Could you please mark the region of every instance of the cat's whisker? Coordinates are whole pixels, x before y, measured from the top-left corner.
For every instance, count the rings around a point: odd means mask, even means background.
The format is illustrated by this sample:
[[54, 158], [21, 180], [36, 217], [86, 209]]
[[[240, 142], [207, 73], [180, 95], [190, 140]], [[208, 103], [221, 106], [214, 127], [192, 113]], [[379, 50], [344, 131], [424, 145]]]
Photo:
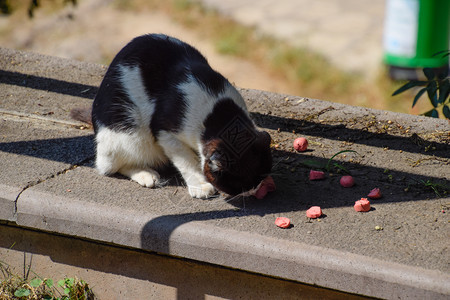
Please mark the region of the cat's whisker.
[[277, 161], [279, 162], [277, 162], [274, 164], [273, 164], [272, 168], [276, 167], [280, 162], [284, 160], [285, 159], [281, 158]]
[[243, 197], [243, 196], [239, 194], [240, 195], [236, 195], [232, 197], [225, 200], [225, 202], [229, 203], [230, 202], [234, 201], [234, 200], [239, 198], [242, 197]]
[[156, 182], [155, 187], [160, 188], [165, 187], [163, 186], [169, 185], [167, 184], [171, 181], [168, 179], [166, 180], [162, 180], [164, 181], [159, 180]]

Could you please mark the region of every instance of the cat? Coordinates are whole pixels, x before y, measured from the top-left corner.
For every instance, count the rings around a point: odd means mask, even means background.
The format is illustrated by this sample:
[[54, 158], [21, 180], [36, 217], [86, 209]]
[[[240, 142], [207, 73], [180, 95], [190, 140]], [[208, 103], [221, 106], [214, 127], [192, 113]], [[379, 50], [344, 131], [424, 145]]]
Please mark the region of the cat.
[[[256, 188], [271, 171], [272, 161], [270, 146], [271, 138], [267, 132], [258, 130], [249, 115], [243, 98], [233, 85], [223, 76], [211, 68], [206, 59], [198, 50], [186, 43], [163, 34], [149, 34], [134, 38], [115, 56], [104, 77], [93, 103], [91, 114], [91, 123], [94, 127], [96, 147], [96, 168], [101, 174], [108, 175], [119, 173], [146, 187], [153, 187], [160, 182], [160, 177], [156, 169], [170, 162], [177, 168], [186, 183], [190, 196], [197, 198], [207, 198], [216, 194], [216, 189], [231, 195], [237, 195]], [[80, 115], [75, 112], [73, 118], [84, 119]]]

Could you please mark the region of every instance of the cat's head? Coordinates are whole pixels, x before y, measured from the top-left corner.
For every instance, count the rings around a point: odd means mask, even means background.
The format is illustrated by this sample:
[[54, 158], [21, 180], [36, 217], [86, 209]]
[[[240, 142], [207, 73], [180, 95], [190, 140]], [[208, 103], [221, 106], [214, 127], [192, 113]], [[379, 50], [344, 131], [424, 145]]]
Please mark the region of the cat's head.
[[254, 127], [244, 128], [245, 134], [241, 135], [240, 140], [234, 136], [228, 136], [225, 134], [219, 138], [213, 139], [207, 142], [204, 149], [205, 161], [203, 168], [203, 172], [210, 183], [214, 185], [217, 189], [231, 195], [237, 195], [255, 188], [271, 171], [272, 161], [270, 146], [271, 138], [267, 132], [263, 131], [257, 131]]

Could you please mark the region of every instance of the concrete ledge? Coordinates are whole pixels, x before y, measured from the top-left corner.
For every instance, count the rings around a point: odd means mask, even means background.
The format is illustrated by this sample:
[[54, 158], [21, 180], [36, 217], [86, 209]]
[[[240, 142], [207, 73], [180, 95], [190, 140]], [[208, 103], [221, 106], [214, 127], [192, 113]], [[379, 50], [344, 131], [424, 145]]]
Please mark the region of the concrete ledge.
[[17, 215], [17, 224], [21, 226], [80, 237], [182, 257], [228, 267], [279, 277], [356, 294], [373, 296], [388, 299], [403, 298], [407, 294], [409, 299], [445, 299], [450, 293], [450, 276], [446, 273], [407, 266], [340, 251], [267, 237], [255, 234], [205, 225], [200, 222], [177, 223], [177, 219], [169, 216], [159, 216], [79, 201], [37, 192], [27, 191], [21, 195]]
[[16, 200], [22, 189], [16, 187], [12, 187], [7, 185], [0, 184], [0, 220], [15, 221], [16, 219]]
[[[424, 185], [414, 186], [427, 182], [448, 184], [450, 178], [449, 125], [448, 121], [349, 106], [330, 102], [252, 90], [241, 90], [255, 121], [269, 132], [280, 147], [273, 149], [275, 159], [274, 176], [278, 190], [259, 202], [249, 199], [229, 199], [222, 195], [212, 200], [191, 199], [177, 176], [169, 173], [170, 184], [160, 189], [145, 189], [119, 176], [105, 177], [98, 175], [91, 165], [94, 157], [92, 133], [69, 120], [68, 111], [72, 108], [90, 104], [106, 68], [100, 66], [0, 48], [0, 84], [0, 159], [2, 166], [0, 177], [0, 221], [13, 222], [20, 227], [58, 235], [71, 236], [99, 243], [159, 253], [361, 295], [391, 299], [447, 299], [450, 294], [448, 240], [443, 238], [449, 230], [448, 205], [450, 198], [438, 197]], [[336, 160], [351, 171], [357, 183], [351, 190], [339, 187], [339, 175], [331, 173], [325, 182], [309, 182], [307, 161], [326, 162], [334, 153], [345, 149], [357, 151], [358, 155]], [[351, 207], [354, 201], [367, 194], [374, 185], [383, 188], [384, 198], [372, 202], [374, 209], [366, 214], [356, 214]], [[312, 151], [302, 154], [291, 151], [291, 141], [300, 132], [310, 140]], [[305, 219], [305, 210], [313, 205], [321, 205], [327, 217], [313, 221]], [[289, 216], [295, 226], [287, 231], [276, 228], [273, 223], [276, 216]], [[383, 225], [384, 231], [374, 230], [375, 225]]]
[[[23, 270], [23, 264], [32, 265], [32, 270], [44, 278], [62, 278], [66, 276], [75, 276], [88, 282], [98, 299], [116, 300], [127, 299], [142, 299], [144, 294], [146, 299], [275, 299], [292, 299], [296, 298], [313, 299], [337, 299], [356, 300], [367, 299], [360, 296], [325, 289], [296, 282], [199, 262], [140, 250], [113, 246], [71, 237], [58, 235], [0, 224], [0, 257], [8, 259], [8, 263], [19, 273]], [[9, 248], [14, 244], [13, 250]]]

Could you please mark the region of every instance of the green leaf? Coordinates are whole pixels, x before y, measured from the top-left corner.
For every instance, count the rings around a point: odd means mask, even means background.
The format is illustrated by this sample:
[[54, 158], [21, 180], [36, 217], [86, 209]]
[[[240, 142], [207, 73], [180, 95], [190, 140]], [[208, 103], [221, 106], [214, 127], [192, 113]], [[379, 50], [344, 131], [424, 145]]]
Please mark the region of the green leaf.
[[394, 92], [392, 95], [393, 96], [397, 95], [411, 88], [418, 86], [425, 86], [427, 83], [427, 81], [420, 81], [414, 80], [408, 82], [395, 91]]
[[67, 278], [66, 277], [65, 282], [68, 287], [73, 287], [74, 285], [74, 283], [75, 279], [73, 278]]
[[427, 88], [422, 88], [416, 95], [413, 102], [412, 107], [414, 107], [417, 102], [422, 95], [423, 95], [426, 90], [427, 92]]
[[17, 297], [25, 297], [29, 296], [31, 292], [30, 291], [30, 290], [24, 288], [20, 288], [18, 289], [14, 292], [14, 295]]
[[441, 103], [445, 103], [445, 101], [450, 95], [450, 80], [443, 80], [445, 81], [441, 82], [439, 90], [439, 97], [438, 102]]
[[443, 68], [445, 69], [441, 70], [440, 71], [437, 75], [438, 79], [441, 80], [445, 79], [448, 76], [449, 72], [449, 68]]
[[301, 164], [307, 167], [314, 168], [322, 169], [325, 168], [325, 164], [321, 162], [314, 160], [307, 159], [307, 160], [302, 161]]
[[443, 108], [443, 112], [444, 116], [448, 119], [450, 119], [450, 109], [448, 105], [444, 105]]
[[424, 113], [424, 115], [429, 117], [438, 118], [439, 116], [439, 115], [436, 109], [432, 108], [434, 109], [431, 109], [431, 110]]
[[35, 288], [40, 286], [43, 281], [39, 278], [36, 278], [30, 281], [30, 286]]
[[437, 107], [438, 102], [437, 101], [437, 85], [436, 81], [430, 81], [426, 88], [427, 90], [428, 96], [433, 107]]
[[345, 167], [340, 164], [336, 163], [335, 163], [332, 165], [336, 168], [340, 169], [345, 172], [345, 173], [350, 174], [350, 173]]
[[352, 150], [343, 150], [341, 151], [340, 151], [333, 155], [328, 161], [325, 168], [329, 173], [330, 168], [330, 164], [335, 157], [340, 154], [348, 152], [352, 152], [357, 153], [356, 151]]
[[424, 68], [423, 71], [428, 80], [433, 80], [435, 77], [435, 73], [433, 69], [431, 68]]
[[435, 118], [439, 118], [439, 114], [437, 110], [433, 109], [431, 115], [431, 117]]
[[357, 153], [356, 151], [352, 150], [343, 150], [341, 151], [340, 151], [335, 154], [331, 157], [329, 161], [330, 161], [336, 157], [338, 155], [343, 153], [350, 152]]
[[47, 279], [43, 282], [48, 286], [46, 287], [52, 288], [54, 284], [53, 279]]
[[70, 293], [70, 288], [65, 288], [64, 291], [65, 294], [69, 295]]
[[62, 279], [57, 282], [58, 286], [63, 287], [64, 287], [65, 283], [66, 282]]

